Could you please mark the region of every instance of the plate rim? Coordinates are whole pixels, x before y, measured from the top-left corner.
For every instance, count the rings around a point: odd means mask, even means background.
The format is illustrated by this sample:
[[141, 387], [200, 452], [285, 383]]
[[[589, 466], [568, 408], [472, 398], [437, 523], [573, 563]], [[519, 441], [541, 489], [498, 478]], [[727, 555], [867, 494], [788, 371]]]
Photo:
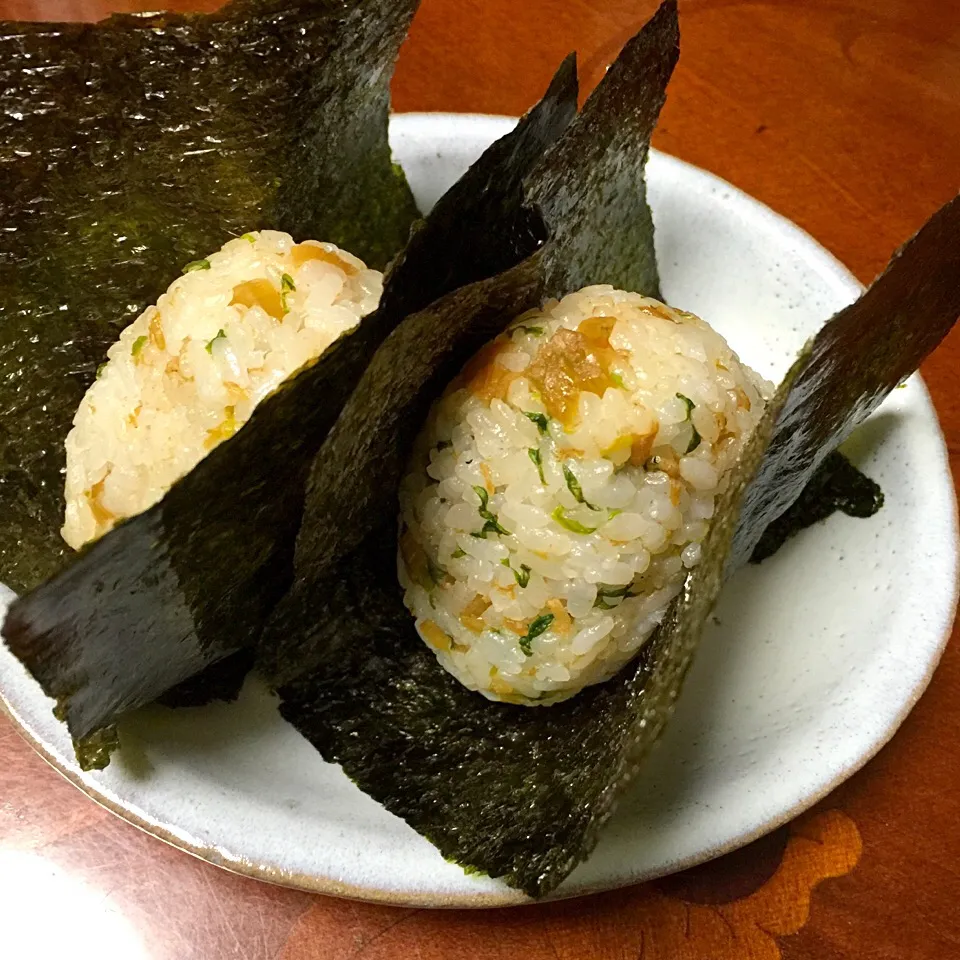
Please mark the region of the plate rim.
[[[51, 767], [93, 801], [131, 825], [181, 851], [233, 873], [272, 884], [318, 894], [385, 905], [442, 909], [488, 909], [559, 901], [620, 889], [687, 869], [743, 847], [792, 820], [815, 805], [868, 763], [888, 744], [926, 690], [951, 636], [960, 598], [960, 580], [957, 575], [960, 558], [960, 506], [955, 493], [952, 502], [951, 550], [953, 593], [943, 610], [943, 622], [938, 625], [940, 637], [926, 664], [922, 676], [902, 702], [899, 710], [865, 751], [816, 790], [786, 810], [720, 844], [670, 864], [666, 870], [641, 870], [632, 875], [582, 885], [567, 891], [563, 887], [539, 902], [505, 885], [500, 890], [444, 893], [405, 891], [379, 886], [373, 887], [257, 863], [226, 853], [215, 846], [199, 843], [113, 799], [107, 791], [85, 781], [78, 770], [63, 761], [23, 717], [0, 688], [0, 711], [9, 717], [15, 730]], [[854, 295], [865, 289], [847, 267], [808, 232], [735, 185], [711, 172], [651, 147], [650, 153], [660, 162], [691, 172], [751, 204], [750, 214], [773, 223], [816, 248], [834, 278], [849, 286]], [[442, 128], [449, 133], [450, 123], [466, 123], [487, 129], [494, 139], [507, 133], [520, 118], [496, 114], [415, 111], [390, 114], [392, 119], [412, 128]], [[920, 390], [920, 399], [929, 409], [940, 440], [938, 469], [953, 489], [947, 448], [935, 407], [919, 372], [911, 378]]]

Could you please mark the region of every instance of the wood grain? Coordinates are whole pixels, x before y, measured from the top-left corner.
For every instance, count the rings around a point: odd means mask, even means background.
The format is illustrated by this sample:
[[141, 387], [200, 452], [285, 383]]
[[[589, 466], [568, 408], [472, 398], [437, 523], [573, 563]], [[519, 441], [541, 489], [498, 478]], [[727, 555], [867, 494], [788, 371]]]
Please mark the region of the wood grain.
[[[668, 881], [575, 902], [481, 914], [401, 910], [323, 899], [238, 878], [168, 848], [105, 813], [47, 768], [0, 717], [0, 956], [47, 957], [93, 934], [56, 928], [80, 886], [93, 893], [108, 926], [98, 957], [241, 958], [405, 960], [455, 957], [596, 960], [672, 957], [718, 960], [727, 956], [721, 925], [754, 924], [737, 944], [736, 960], [925, 960], [960, 956], [960, 739], [960, 654], [954, 637], [927, 693], [894, 739], [867, 768], [828, 798], [813, 816], [735, 855]], [[654, 144], [724, 177], [800, 224], [867, 282], [932, 211], [960, 189], [960, 3], [876, 0], [681, 0], [682, 56]], [[539, 97], [563, 54], [578, 49], [584, 83], [594, 85], [623, 42], [654, 10], [654, 0], [425, 0], [401, 58], [394, 85], [396, 109], [520, 113]], [[956, 388], [960, 335], [956, 331], [923, 368], [944, 428], [955, 477], [960, 466], [960, 392]], [[2, 18], [95, 20], [112, 10], [156, 7], [130, 0], [0, 0]], [[806, 882], [812, 891], [810, 908], [791, 934], [797, 892]], [[779, 901], [771, 893], [794, 862], [807, 864]], [[30, 918], [29, 903], [37, 907], [29, 949], [18, 938]], [[672, 917], [695, 939], [669, 940]], [[743, 906], [751, 902], [777, 914], [771, 921]], [[183, 8], [212, 9], [216, 4], [190, 3]]]

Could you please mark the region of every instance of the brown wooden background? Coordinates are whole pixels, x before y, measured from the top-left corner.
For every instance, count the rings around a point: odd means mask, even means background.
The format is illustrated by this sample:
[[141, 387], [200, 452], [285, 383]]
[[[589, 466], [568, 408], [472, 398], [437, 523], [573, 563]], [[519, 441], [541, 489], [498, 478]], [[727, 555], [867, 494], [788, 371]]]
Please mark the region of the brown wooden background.
[[[443, 960], [456, 957], [585, 960], [836, 960], [937, 960], [960, 957], [960, 653], [954, 638], [926, 696], [878, 758], [798, 824], [712, 865], [653, 885], [561, 904], [487, 913], [411, 911], [324, 899], [235, 877], [167, 847], [107, 814], [48, 769], [0, 717], [0, 957], [60, 957], [67, 942], [74, 956], [188, 958]], [[654, 145], [717, 173], [799, 223], [867, 282], [882, 267], [890, 252], [960, 188], [960, 1], [939, 0], [681, 0], [682, 55]], [[395, 109], [521, 113], [541, 94], [561, 56], [577, 48], [584, 84], [592, 88], [623, 42], [653, 12], [653, 0], [424, 0], [395, 77]], [[923, 369], [943, 423], [955, 474], [960, 464], [960, 332], [955, 332]], [[111, 9], [152, 9], [163, 4], [121, 0], [0, 0], [0, 18], [97, 20]], [[91, 947], [97, 934], [76, 920], [78, 882], [101, 918], [98, 953]], [[211, 9], [216, 3], [184, 1], [182, 8]], [[28, 942], [19, 938], [28, 920], [36, 934]]]

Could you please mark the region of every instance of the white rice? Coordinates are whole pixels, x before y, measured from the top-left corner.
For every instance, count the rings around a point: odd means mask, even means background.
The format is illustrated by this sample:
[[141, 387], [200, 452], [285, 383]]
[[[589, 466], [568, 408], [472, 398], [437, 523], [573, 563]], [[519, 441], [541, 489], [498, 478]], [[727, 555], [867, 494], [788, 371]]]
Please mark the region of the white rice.
[[107, 532], [118, 520], [140, 513], [160, 499], [169, 487], [248, 420], [254, 408], [290, 375], [319, 356], [336, 339], [377, 307], [382, 290], [382, 275], [334, 244], [309, 241], [297, 245], [287, 233], [263, 231], [229, 241], [218, 252], [192, 265], [120, 335], [81, 404], [66, 442], [65, 521], [61, 536], [75, 549]]
[[595, 285], [520, 318], [510, 330], [480, 352], [432, 410], [401, 489], [400, 581], [421, 638], [434, 650], [441, 664], [465, 685], [492, 699], [531, 705], [551, 704], [610, 677], [638, 653], [681, 588], [687, 569], [696, 565], [714, 506], [773, 388], [740, 361], [723, 339], [700, 318], [635, 294]]

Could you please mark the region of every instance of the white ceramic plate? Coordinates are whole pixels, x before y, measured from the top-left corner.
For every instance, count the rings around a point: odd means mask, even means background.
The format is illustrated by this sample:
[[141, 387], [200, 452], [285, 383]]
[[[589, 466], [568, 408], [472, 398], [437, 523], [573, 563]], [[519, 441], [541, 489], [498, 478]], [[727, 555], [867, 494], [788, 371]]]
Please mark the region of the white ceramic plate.
[[[795, 816], [864, 764], [890, 737], [926, 686], [952, 625], [957, 577], [957, 529], [955, 499], [938, 422], [923, 383], [915, 375], [856, 435], [848, 450], [886, 492], [885, 508], [869, 521], [838, 516], [800, 535], [768, 562], [740, 573], [725, 591], [668, 732], [591, 856], [555, 895], [571, 896], [650, 879], [729, 851]], [[415, 905], [484, 906], [522, 902], [524, 898], [495, 880], [467, 876], [403, 823], [364, 795], [279, 718], [272, 697], [251, 681], [236, 704], [176, 711], [151, 706], [122, 724], [123, 748], [105, 772], [83, 773], [75, 766], [65, 730], [51, 715], [51, 703], [4, 648], [0, 653], [0, 689], [12, 716], [39, 751], [80, 788], [131, 822], [190, 852], [244, 874], [321, 892]], [[670, 302], [705, 317], [763, 375], [776, 380], [821, 322], [859, 295], [859, 285], [837, 261], [799, 229], [728, 184], [676, 159], [654, 153], [647, 170], [664, 292]], [[468, 115], [403, 115], [393, 119], [392, 142], [423, 209], [428, 207], [512, 120]]]

